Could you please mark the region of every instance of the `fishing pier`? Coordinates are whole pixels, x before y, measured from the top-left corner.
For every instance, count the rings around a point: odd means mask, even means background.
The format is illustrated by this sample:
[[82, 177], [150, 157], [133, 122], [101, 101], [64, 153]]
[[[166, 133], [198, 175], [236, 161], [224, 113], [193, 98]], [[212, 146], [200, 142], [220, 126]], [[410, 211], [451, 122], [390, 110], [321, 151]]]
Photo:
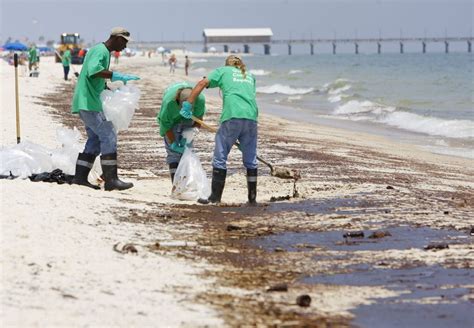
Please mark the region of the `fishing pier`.
[[405, 44], [410, 43], [420, 43], [420, 52], [427, 53], [427, 45], [430, 43], [440, 43], [444, 44], [444, 52], [449, 54], [449, 47], [451, 43], [466, 43], [468, 53], [472, 52], [473, 37], [421, 37], [377, 38], [320, 38], [316, 39], [312, 38], [290, 39], [274, 39], [272, 30], [269, 28], [254, 28], [250, 29], [244, 28], [242, 29], [203, 29], [203, 40], [194, 40], [140, 41], [131, 42], [132, 46], [141, 49], [163, 47], [176, 47], [185, 49], [188, 46], [198, 45], [202, 44], [204, 52], [213, 52], [217, 51], [216, 46], [222, 47], [222, 52], [229, 52], [229, 45], [243, 44], [243, 53], [250, 53], [250, 47], [263, 46], [263, 53], [266, 55], [271, 55], [271, 45], [287, 45], [288, 55], [292, 55], [292, 49], [293, 45], [307, 45], [309, 54], [313, 56], [318, 45], [332, 45], [332, 53], [337, 54], [337, 45], [344, 44], [354, 44], [354, 54], [359, 54], [359, 44], [373, 44], [374, 48], [378, 54], [382, 53], [383, 44], [399, 44], [399, 53], [403, 54]]

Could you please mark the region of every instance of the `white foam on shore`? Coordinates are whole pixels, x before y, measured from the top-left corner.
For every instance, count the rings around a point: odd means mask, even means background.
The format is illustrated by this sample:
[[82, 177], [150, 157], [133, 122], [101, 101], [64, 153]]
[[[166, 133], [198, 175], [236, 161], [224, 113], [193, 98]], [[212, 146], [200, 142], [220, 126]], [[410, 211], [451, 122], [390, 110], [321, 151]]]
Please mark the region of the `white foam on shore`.
[[268, 86], [258, 87], [257, 88], [257, 93], [270, 94], [276, 94], [276, 93], [288, 95], [301, 95], [310, 93], [314, 91], [314, 88], [293, 88], [287, 85], [276, 84]]
[[334, 110], [334, 114], [339, 115], [355, 114], [362, 113], [366, 113], [381, 114], [384, 112], [393, 112], [397, 108], [390, 106], [384, 106], [367, 100], [363, 101], [351, 100], [339, 106]]
[[474, 122], [467, 120], [449, 120], [433, 117], [421, 115], [400, 110], [393, 106], [388, 106], [365, 100], [363, 101], [351, 100], [338, 106], [333, 112], [334, 115], [355, 121], [370, 121], [384, 124], [401, 129], [413, 132], [422, 133], [435, 136], [441, 136], [453, 138], [474, 138]]
[[290, 75], [303, 73], [303, 71], [301, 70], [290, 70], [288, 74]]
[[417, 132], [425, 133], [430, 135], [450, 137], [453, 138], [474, 138], [474, 122], [466, 120], [448, 120], [432, 117], [424, 116], [412, 113], [404, 112], [394, 112], [378, 120], [379, 122], [407, 130]]
[[250, 72], [250, 73], [256, 76], [263, 76], [271, 74], [271, 72], [270, 71], [266, 71], [262, 69], [253, 69], [248, 71]]

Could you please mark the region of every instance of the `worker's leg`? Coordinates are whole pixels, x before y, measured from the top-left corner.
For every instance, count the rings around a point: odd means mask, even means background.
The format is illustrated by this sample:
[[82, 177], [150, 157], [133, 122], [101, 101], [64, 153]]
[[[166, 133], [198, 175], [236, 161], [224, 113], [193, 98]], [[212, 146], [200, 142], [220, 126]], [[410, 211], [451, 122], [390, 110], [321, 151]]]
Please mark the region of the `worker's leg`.
[[[170, 148], [171, 143], [165, 135], [164, 139], [164, 143], [167, 154], [166, 161], [169, 166], [171, 180], [173, 183], [175, 173], [182, 156], [182, 154], [173, 151]], [[192, 127], [192, 122], [190, 123], [185, 123], [176, 125], [172, 128], [175, 139], [179, 142], [183, 137], [183, 133], [185, 129]]]
[[215, 145], [213, 163], [213, 170], [211, 188], [211, 196], [207, 199], [199, 199], [198, 202], [204, 204], [211, 202], [216, 203], [220, 202], [225, 184], [226, 176], [226, 163], [228, 155], [233, 145], [239, 136], [241, 128], [241, 120], [236, 119], [232, 119], [222, 123], [215, 137]]
[[240, 138], [239, 137], [241, 152], [242, 150], [243, 163], [247, 170], [247, 178], [248, 196], [248, 200], [249, 204], [256, 204], [257, 186], [257, 140], [258, 135], [257, 122], [250, 120], [245, 120]]

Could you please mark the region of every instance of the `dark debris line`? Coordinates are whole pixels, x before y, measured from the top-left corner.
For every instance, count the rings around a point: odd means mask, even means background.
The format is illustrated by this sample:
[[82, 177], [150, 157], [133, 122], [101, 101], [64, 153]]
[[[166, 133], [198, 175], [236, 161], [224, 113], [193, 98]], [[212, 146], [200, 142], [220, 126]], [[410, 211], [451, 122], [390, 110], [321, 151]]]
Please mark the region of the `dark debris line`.
[[[323, 317], [315, 310], [302, 312], [295, 303], [296, 296], [284, 302], [277, 302], [266, 296], [265, 291], [268, 287], [283, 282], [288, 284], [288, 293], [304, 294], [308, 287], [297, 282], [300, 278], [319, 268], [308, 253], [298, 252], [290, 256], [288, 252], [268, 252], [248, 242], [250, 239], [272, 235], [287, 231], [315, 231], [310, 222], [327, 221], [327, 230], [355, 230], [366, 223], [367, 218], [398, 224], [406, 223], [405, 215], [416, 215], [420, 226], [428, 224], [424, 219], [439, 212], [440, 220], [447, 221], [447, 217], [460, 221], [468, 217], [473, 211], [473, 191], [468, 188], [459, 188], [455, 191], [427, 190], [421, 186], [430, 179], [431, 174], [439, 175], [443, 168], [397, 157], [335, 142], [313, 140], [312, 145], [316, 150], [300, 151], [292, 148], [291, 144], [285, 146], [286, 138], [284, 131], [273, 131], [269, 129], [260, 129], [260, 143], [262, 155], [270, 161], [283, 162], [287, 159], [293, 159], [295, 168], [301, 171], [304, 179], [318, 186], [307, 198], [317, 200], [309, 211], [305, 202], [282, 206], [273, 212], [267, 203], [253, 210], [239, 206], [225, 206], [213, 207], [153, 204], [144, 204], [147, 210], [136, 210], [119, 218], [139, 224], [161, 224], [172, 225], [178, 233], [176, 239], [195, 241], [202, 247], [172, 250], [170, 254], [191, 259], [202, 257], [210, 262], [224, 266], [222, 271], [206, 273], [217, 279], [220, 286], [239, 287], [255, 292], [237, 298], [228, 294], [209, 291], [200, 295], [198, 300], [208, 304], [214, 304], [221, 312], [229, 325], [238, 325], [243, 322], [278, 325], [287, 322], [294, 322], [298, 325], [319, 326], [348, 326], [350, 321], [341, 317]], [[132, 175], [134, 170], [150, 170], [160, 177], [168, 176], [164, 153], [155, 118], [162, 90], [143, 81], [140, 109], [135, 115], [129, 130], [121, 132], [119, 136], [119, 152], [121, 167]], [[361, 201], [349, 206], [337, 216], [337, 207], [327, 209], [328, 213], [319, 214], [313, 210], [328, 200], [320, 199], [318, 188], [323, 192], [348, 186], [375, 186], [376, 192], [350, 196]], [[84, 135], [82, 124], [77, 116], [70, 114], [70, 102], [73, 92], [71, 85], [63, 85], [56, 92], [39, 98], [39, 103], [50, 107], [54, 118], [69, 127], [77, 126]], [[197, 146], [198, 152], [212, 154], [213, 135], [203, 134], [201, 143]], [[372, 171], [369, 159], [375, 159], [385, 167], [395, 169], [393, 173]], [[351, 158], [333, 154], [325, 150], [351, 147]], [[413, 169], [426, 174], [398, 174], [397, 169], [409, 171]], [[231, 158], [230, 167], [240, 167], [240, 158]], [[213, 107], [208, 116], [217, 121], [217, 109]], [[195, 230], [191, 232], [184, 228], [184, 224], [193, 224]], [[338, 218], [343, 220], [350, 219], [350, 223], [338, 224]], [[453, 172], [454, 176], [465, 177], [462, 172]], [[346, 259], [333, 258], [335, 264]], [[203, 161], [207, 172], [210, 164]], [[367, 211], [361, 203], [370, 206]], [[125, 213], [122, 208], [117, 213]], [[278, 146], [262, 147], [277, 144]]]

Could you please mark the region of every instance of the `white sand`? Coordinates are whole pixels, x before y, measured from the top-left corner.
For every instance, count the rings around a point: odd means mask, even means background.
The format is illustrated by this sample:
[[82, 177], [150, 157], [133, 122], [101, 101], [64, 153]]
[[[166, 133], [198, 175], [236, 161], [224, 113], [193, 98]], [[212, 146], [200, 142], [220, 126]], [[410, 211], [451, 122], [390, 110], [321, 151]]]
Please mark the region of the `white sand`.
[[[152, 183], [141, 183], [131, 190], [123, 192], [95, 191], [84, 187], [32, 182], [18, 179], [12, 181], [0, 180], [1, 194], [1, 256], [0, 260], [2, 273], [1, 288], [1, 323], [2, 327], [53, 326], [78, 326], [103, 325], [129, 327], [134, 326], [186, 326], [207, 325], [218, 326], [222, 323], [213, 310], [193, 302], [193, 295], [209, 287], [212, 282], [196, 276], [210, 266], [202, 261], [187, 261], [168, 256], [151, 253], [138, 247], [138, 255], [122, 254], [113, 251], [113, 245], [118, 242], [127, 243], [139, 240], [141, 244], [172, 239], [165, 226], [153, 224], [132, 224], [120, 222], [110, 214], [109, 208], [124, 206], [127, 210], [141, 205], [123, 204], [124, 199], [138, 199], [148, 201], [171, 202], [166, 192], [170, 183], [157, 194], [158, 188]], [[55, 133], [60, 125], [47, 114], [44, 107], [33, 103], [33, 96], [39, 96], [54, 89], [62, 80], [62, 66], [52, 62], [52, 58], [42, 58], [39, 78], [20, 77], [21, 138], [52, 148], [57, 147]], [[16, 142], [15, 121], [14, 68], [1, 61], [0, 77], [2, 94], [1, 105], [1, 146], [10, 146]], [[187, 291], [181, 294], [175, 287]]]
[[[178, 203], [169, 197], [171, 185], [168, 178], [157, 177], [151, 172], [134, 172], [153, 179], [134, 181], [136, 187], [123, 192], [94, 191], [83, 187], [31, 182], [24, 180], [0, 180], [1, 194], [1, 267], [2, 273], [0, 314], [3, 326], [88, 326], [92, 325], [135, 326], [222, 326], [223, 322], [212, 308], [195, 302], [192, 298], [202, 291], [217, 291], [234, 295], [249, 291], [224, 289], [201, 275], [206, 270], [218, 270], [202, 260], [184, 260], [166, 252], [152, 253], [142, 247], [147, 244], [176, 239], [178, 232], [161, 223], [135, 224], [119, 221], [108, 208], [123, 208], [125, 213], [130, 209], [147, 209], [148, 203]], [[306, 147], [327, 154], [342, 154], [351, 158], [351, 144], [406, 158], [415, 158], [427, 163], [442, 163], [446, 166], [468, 168], [472, 162], [464, 159], [435, 155], [420, 151], [415, 146], [395, 144], [383, 138], [318, 126], [310, 126], [262, 115], [259, 125], [272, 128], [273, 135], [285, 135], [289, 143], [309, 139]], [[52, 63], [52, 58], [42, 58], [41, 73], [39, 79], [20, 77], [22, 138], [52, 148], [56, 148], [55, 130], [61, 125], [51, 117], [43, 106], [33, 104], [33, 98], [52, 90], [62, 82], [62, 65]], [[387, 297], [392, 294], [384, 289], [360, 288], [350, 292], [351, 298], [346, 298], [348, 287], [322, 288], [323, 293], [312, 295], [319, 313], [346, 314], [348, 310], [368, 302], [368, 298]], [[1, 146], [13, 145], [16, 140], [13, 68], [0, 61], [1, 103]], [[170, 83], [184, 78], [179, 68], [176, 75], [168, 75], [166, 67], [147, 66], [142, 63], [150, 60], [158, 66], [162, 58], [120, 58], [120, 68], [143, 77], [141, 83], [150, 83], [163, 89]], [[259, 197], [286, 195], [291, 191], [291, 183], [262, 174], [259, 178]], [[245, 177], [240, 173], [228, 176], [223, 202], [242, 202], [246, 201]], [[472, 181], [460, 179], [433, 178], [439, 186], [454, 188], [461, 186], [472, 187]], [[137, 255], [116, 253], [112, 248], [118, 242], [139, 244]], [[319, 196], [340, 194], [355, 187], [350, 184], [318, 192]], [[300, 191], [305, 196], [314, 197], [318, 186], [301, 182]], [[379, 165], [374, 158], [367, 158], [369, 170], [389, 171], [394, 168]], [[314, 138], [339, 147], [329, 149], [311, 142]], [[220, 104], [220, 100], [210, 98], [207, 102], [215, 107]], [[289, 165], [293, 159], [289, 155], [281, 165]], [[262, 158], [271, 150], [260, 147]], [[158, 144], [157, 151], [164, 154], [163, 147]], [[136, 71], [131, 68], [135, 63], [140, 67]], [[180, 227], [191, 231], [193, 227]], [[208, 140], [213, 136], [203, 134]], [[310, 174], [322, 174], [316, 170]]]

